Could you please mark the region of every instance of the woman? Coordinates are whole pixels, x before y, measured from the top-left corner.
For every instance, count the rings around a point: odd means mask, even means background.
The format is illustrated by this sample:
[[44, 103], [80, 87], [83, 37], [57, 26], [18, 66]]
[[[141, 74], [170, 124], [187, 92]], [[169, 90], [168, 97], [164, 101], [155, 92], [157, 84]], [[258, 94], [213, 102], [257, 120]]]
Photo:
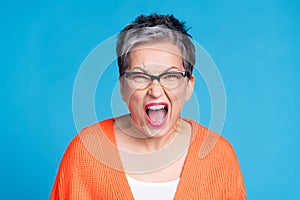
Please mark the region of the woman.
[[[221, 136], [210, 131], [194, 121], [179, 117], [184, 104], [192, 96], [195, 80], [192, 73], [195, 60], [195, 51], [184, 23], [179, 21], [171, 15], [161, 15], [153, 14], [148, 16], [138, 16], [135, 21], [124, 28], [119, 35], [117, 44], [120, 90], [122, 98], [129, 108], [130, 114], [103, 121], [82, 130], [73, 140], [66, 151], [61, 163], [53, 188], [50, 199], [193, 199], [245, 199], [245, 190], [242, 176], [236, 156], [230, 144]], [[207, 138], [213, 138], [214, 144], [204, 158], [200, 157], [199, 153]]]

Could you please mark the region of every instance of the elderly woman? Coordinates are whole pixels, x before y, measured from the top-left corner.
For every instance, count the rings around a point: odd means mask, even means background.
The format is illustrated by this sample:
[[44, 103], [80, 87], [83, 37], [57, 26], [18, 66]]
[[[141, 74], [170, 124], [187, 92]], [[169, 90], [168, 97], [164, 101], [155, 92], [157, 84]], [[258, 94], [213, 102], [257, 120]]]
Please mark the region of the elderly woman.
[[[192, 96], [195, 80], [192, 72], [195, 61], [195, 50], [185, 25], [171, 15], [161, 15], [153, 14], [148, 16], [140, 16], [134, 21], [123, 29], [119, 35], [117, 44], [120, 90], [122, 98], [129, 108], [130, 114], [99, 122], [82, 130], [72, 141], [64, 154], [52, 192], [50, 199], [156, 199], [245, 199], [245, 192], [243, 180], [236, 156], [230, 144], [221, 136], [211, 131], [194, 121], [180, 117], [184, 103]], [[198, 155], [207, 139], [212, 137], [215, 141], [204, 157]]]

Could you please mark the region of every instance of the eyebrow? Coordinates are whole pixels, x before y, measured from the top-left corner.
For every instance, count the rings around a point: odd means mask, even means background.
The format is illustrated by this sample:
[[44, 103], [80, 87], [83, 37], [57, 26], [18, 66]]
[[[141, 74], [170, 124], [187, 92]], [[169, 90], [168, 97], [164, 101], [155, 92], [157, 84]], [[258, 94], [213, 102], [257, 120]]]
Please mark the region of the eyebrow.
[[[147, 72], [140, 66], [135, 66], [137, 67], [133, 67], [132, 70], [132, 71], [137, 70], [139, 70], [145, 73], [149, 73]], [[172, 66], [168, 68], [161, 73], [163, 73], [167, 72], [173, 70], [171, 69], [179, 70], [178, 67]]]

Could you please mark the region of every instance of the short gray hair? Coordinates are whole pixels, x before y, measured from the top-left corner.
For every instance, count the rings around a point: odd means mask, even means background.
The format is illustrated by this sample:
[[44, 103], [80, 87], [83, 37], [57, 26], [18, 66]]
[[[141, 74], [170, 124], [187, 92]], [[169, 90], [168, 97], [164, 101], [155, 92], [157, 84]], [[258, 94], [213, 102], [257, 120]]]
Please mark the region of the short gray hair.
[[[192, 73], [195, 62], [195, 50], [194, 46], [186, 29], [184, 23], [180, 23], [173, 15], [169, 16], [159, 15], [154, 15], [156, 18], [158, 22], [153, 24], [153, 19], [152, 24], [146, 23], [144, 18], [144, 24], [138, 23], [137, 24], [139, 17], [136, 19], [135, 23], [127, 25], [119, 34], [116, 48], [118, 59], [119, 73], [120, 77], [124, 75], [125, 71], [128, 67], [128, 53], [134, 49], [137, 45], [146, 44], [150, 44], [156, 42], [164, 42], [166, 41], [172, 43], [177, 46], [180, 50], [183, 61], [183, 66], [191, 75]], [[144, 16], [139, 16], [149, 19], [152, 15], [146, 17]], [[165, 19], [166, 22], [162, 22], [161, 18]], [[173, 26], [175, 20], [177, 20]]]

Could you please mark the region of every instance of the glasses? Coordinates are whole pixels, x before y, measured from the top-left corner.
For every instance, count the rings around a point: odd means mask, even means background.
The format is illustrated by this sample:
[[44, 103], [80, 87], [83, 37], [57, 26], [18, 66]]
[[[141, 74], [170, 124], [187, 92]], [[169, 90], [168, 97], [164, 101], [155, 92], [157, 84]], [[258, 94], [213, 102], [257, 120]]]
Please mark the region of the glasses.
[[153, 81], [153, 80], [157, 80], [164, 88], [168, 88], [170, 89], [175, 88], [180, 85], [183, 81], [185, 77], [191, 78], [190, 77], [190, 73], [186, 71], [172, 71], [170, 72], [166, 72], [156, 76], [141, 72], [125, 72], [123, 76], [127, 81], [130, 87], [134, 89], [145, 89], [150, 86]]

